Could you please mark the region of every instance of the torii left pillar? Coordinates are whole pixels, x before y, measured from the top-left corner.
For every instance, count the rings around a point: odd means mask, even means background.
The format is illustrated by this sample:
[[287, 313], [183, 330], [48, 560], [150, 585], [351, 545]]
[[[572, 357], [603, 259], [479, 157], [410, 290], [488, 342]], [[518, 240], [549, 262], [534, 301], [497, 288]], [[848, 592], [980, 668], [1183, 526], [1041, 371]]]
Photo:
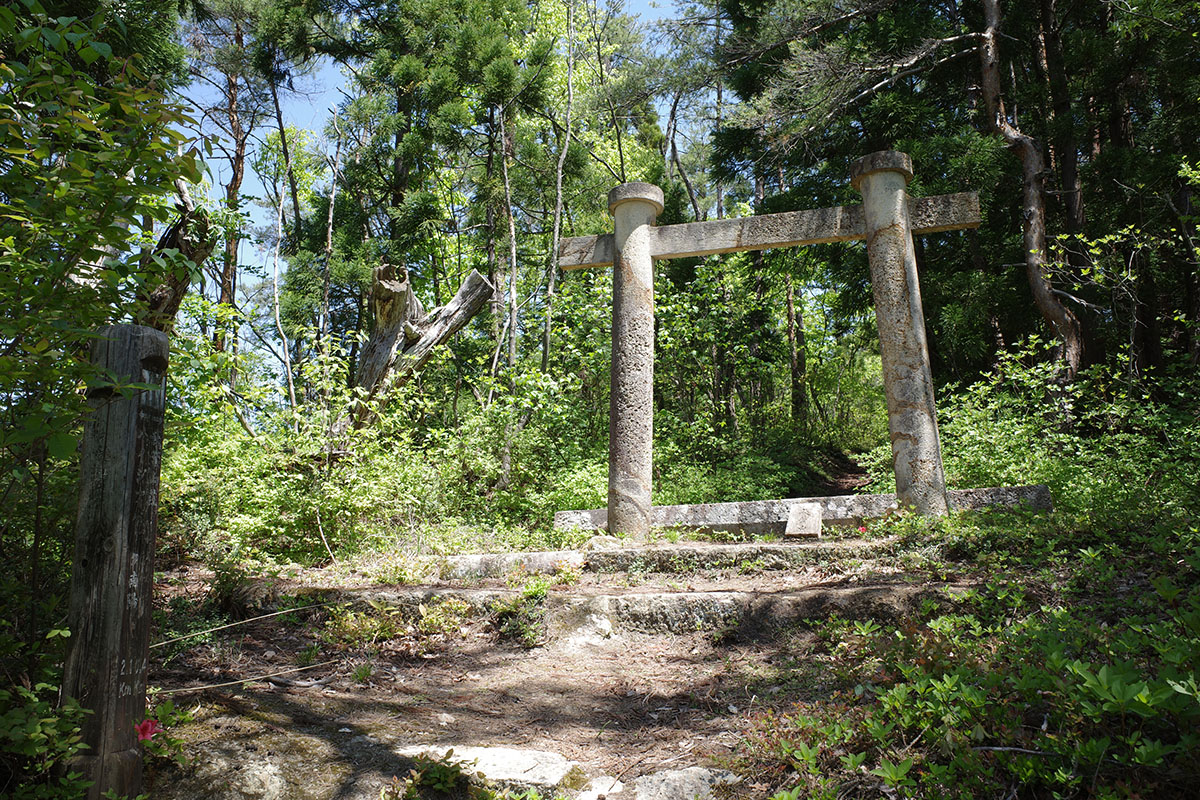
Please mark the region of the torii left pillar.
[[631, 182], [615, 187], [608, 195], [610, 213], [614, 216], [614, 242], [617, 253], [614, 260], [608, 499], [608, 527], [610, 531], [645, 540], [650, 530], [651, 510], [653, 419], [654, 305], [654, 282], [651, 243], [653, 224], [663, 208], [663, 191], [649, 183]]

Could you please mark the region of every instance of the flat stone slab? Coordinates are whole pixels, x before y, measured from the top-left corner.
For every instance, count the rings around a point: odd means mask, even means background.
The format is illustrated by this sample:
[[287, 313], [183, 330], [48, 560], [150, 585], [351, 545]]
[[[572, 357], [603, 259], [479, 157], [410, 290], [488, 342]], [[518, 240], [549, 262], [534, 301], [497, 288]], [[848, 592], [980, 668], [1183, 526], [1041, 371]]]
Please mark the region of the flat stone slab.
[[436, 760], [447, 759], [463, 766], [464, 771], [482, 778], [482, 782], [494, 788], [508, 789], [520, 792], [532, 790], [551, 796], [559, 792], [578, 789], [584, 785], [586, 777], [577, 763], [550, 751], [517, 749], [505, 747], [428, 746], [408, 746], [395, 749], [395, 754], [408, 758], [424, 757]]
[[[822, 523], [830, 525], [856, 525], [867, 519], [882, 517], [897, 506], [896, 496], [892, 494], [865, 494], [791, 499], [668, 506], [654, 506], [651, 510], [651, 524], [655, 527], [673, 527], [718, 531], [739, 531], [747, 533], [781, 533], [785, 531], [792, 504], [816, 504], [820, 507]], [[1052, 510], [1052, 498], [1046, 485], [953, 490], [948, 491], [951, 511], [977, 511], [992, 507], [1016, 507], [1027, 504], [1035, 510]], [[607, 509], [557, 511], [554, 520], [555, 529], [607, 529]]]
[[809, 619], [826, 619], [835, 614], [846, 619], [896, 620], [910, 614], [926, 597], [961, 587], [942, 586], [930, 587], [900, 583], [881, 583], [780, 591], [653, 592], [585, 596], [551, 595], [548, 601], [546, 623], [553, 638], [568, 637], [579, 631], [591, 632], [598, 620], [609, 620], [613, 634], [627, 631], [682, 634], [735, 628], [774, 629]]
[[436, 571], [440, 579], [447, 580], [457, 580], [484, 577], [502, 577], [519, 570], [534, 574], [552, 574], [563, 569], [581, 569], [588, 557], [580, 551], [532, 551], [527, 552], [468, 554], [449, 556], [442, 559]]
[[592, 780], [576, 800], [676, 800], [708, 800], [717, 796], [718, 787], [728, 787], [740, 783], [740, 778], [727, 771], [694, 766], [685, 768], [658, 772], [640, 776], [625, 784], [610, 776], [601, 776]]
[[[633, 781], [633, 800], [707, 800], [717, 796], [717, 787], [734, 785], [740, 781], [730, 772], [699, 767], [690, 767], [685, 769], [671, 770], [642, 776]], [[617, 798], [624, 798], [623, 794]]]
[[788, 517], [784, 533], [786, 537], [819, 537], [821, 532], [822, 518], [820, 505], [816, 503], [807, 503], [799, 502], [790, 504], [788, 511]]

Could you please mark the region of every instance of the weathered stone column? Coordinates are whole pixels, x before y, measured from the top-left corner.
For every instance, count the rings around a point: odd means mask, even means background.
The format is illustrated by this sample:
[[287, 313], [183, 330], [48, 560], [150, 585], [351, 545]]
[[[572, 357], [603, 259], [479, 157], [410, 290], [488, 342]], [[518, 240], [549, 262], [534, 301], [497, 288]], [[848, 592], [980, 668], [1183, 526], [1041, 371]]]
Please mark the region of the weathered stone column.
[[898, 501], [924, 515], [946, 514], [948, 505], [936, 418], [934, 394], [914, 248], [908, 214], [907, 185], [913, 176], [910, 156], [896, 151], [879, 151], [857, 161], [851, 169], [851, 185], [863, 194], [866, 237], [881, 347], [883, 379], [887, 405]]
[[649, 230], [663, 206], [663, 193], [657, 186], [633, 181], [614, 188], [609, 194], [609, 207], [614, 219], [614, 235], [617, 254], [614, 262], [608, 499], [608, 530], [645, 539], [650, 526], [652, 469], [654, 324], [653, 273]]

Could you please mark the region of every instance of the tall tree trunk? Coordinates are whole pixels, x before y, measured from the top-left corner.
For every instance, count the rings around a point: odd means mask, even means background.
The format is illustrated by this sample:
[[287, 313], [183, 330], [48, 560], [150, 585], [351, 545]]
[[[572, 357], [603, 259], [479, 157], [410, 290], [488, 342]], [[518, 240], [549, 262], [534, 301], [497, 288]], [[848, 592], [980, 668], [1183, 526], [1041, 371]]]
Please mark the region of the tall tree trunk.
[[[218, 283], [218, 300], [220, 304], [232, 306], [236, 304], [238, 253], [240, 242], [240, 227], [236, 221], [240, 206], [240, 190], [244, 177], [248, 134], [243, 127], [239, 109], [240, 77], [234, 73], [226, 75], [226, 113], [234, 149], [231, 160], [231, 175], [225, 186], [225, 204], [233, 220], [226, 234], [223, 261]], [[214, 346], [219, 352], [226, 348], [226, 328], [218, 325], [214, 331]], [[235, 29], [235, 43], [240, 48], [243, 44], [243, 35], [239, 22]]]
[[546, 281], [546, 305], [542, 339], [541, 370], [544, 374], [548, 371], [553, 321], [553, 307], [558, 269], [558, 253], [561, 230], [563, 203], [563, 179], [565, 164], [571, 138], [572, 124], [574, 52], [573, 27], [575, 0], [566, 0], [566, 37], [567, 43], [566, 66], [566, 101], [563, 139], [556, 164], [555, 179], [555, 194], [551, 233], [552, 237]]
[[281, 321], [279, 295], [279, 260], [283, 231], [283, 216], [284, 200], [280, 191], [276, 212], [276, 239], [272, 254], [272, 303], [273, 317], [277, 333], [280, 338], [283, 365], [285, 374], [290, 408], [295, 411], [297, 404], [293, 377], [289, 343]]
[[[1079, 148], [1075, 130], [1074, 117], [1056, 7], [1056, 0], [1040, 0], [1040, 9], [1045, 51], [1045, 64], [1053, 111], [1051, 123], [1052, 137], [1057, 155], [1067, 232], [1076, 235], [1083, 234], [1086, 220], [1079, 169]], [[1072, 247], [1070, 257], [1074, 266], [1087, 266], [1086, 252]]]
[[1183, 256], [1179, 259], [1181, 278], [1185, 293], [1185, 314], [1190, 325], [1184, 325], [1184, 347], [1193, 366], [1200, 365], [1200, 244], [1194, 236], [1196, 225], [1194, 213], [1194, 191], [1191, 186], [1185, 184], [1179, 191], [1171, 205], [1176, 218], [1180, 250]]
[[807, 396], [805, 391], [807, 363], [805, 333], [802, 307], [797, 311], [793, 281], [790, 271], [786, 276], [787, 308], [787, 335], [789, 348], [791, 418], [795, 426], [807, 426]]
[[[766, 401], [764, 388], [763, 373], [759, 366], [766, 321], [766, 303], [767, 281], [764, 253], [756, 250], [752, 255], [750, 273], [754, 294], [754, 301], [750, 311], [748, 351], [752, 362], [752, 366], [748, 383], [749, 407], [752, 428], [761, 430], [764, 424], [764, 416]], [[757, 168], [754, 175], [754, 206], [756, 213], [761, 213], [762, 207], [765, 197], [765, 175]]]
[[278, 93], [278, 88], [273, 78], [267, 81], [270, 87], [280, 139], [286, 174], [288, 180], [294, 215], [294, 235], [298, 235], [301, 216], [297, 185], [290, 153], [286, 128], [284, 124]]
[[340, 175], [339, 173], [342, 144], [342, 133], [335, 113], [331, 122], [337, 135], [334, 159], [330, 162], [331, 170], [331, 182], [327, 215], [323, 267], [323, 284], [320, 334], [323, 338], [331, 333], [332, 327], [330, 317], [331, 263], [333, 252], [333, 235], [335, 206]]
[[988, 126], [1002, 137], [1017, 154], [1022, 164], [1024, 257], [1027, 277], [1035, 305], [1062, 343], [1062, 356], [1069, 380], [1077, 373], [1084, 361], [1084, 341], [1079, 319], [1057, 299], [1046, 273], [1045, 199], [1043, 190], [1044, 156], [1038, 143], [1008, 120], [1001, 95], [998, 39], [1001, 22], [999, 0], [983, 0], [986, 24], [981, 50], [981, 82]]
[[678, 172], [688, 194], [689, 200], [693, 210], [695, 222], [703, 221], [695, 189], [689, 177], [680, 160], [676, 143], [677, 123], [677, 107], [682, 95], [682, 91], [677, 91], [674, 96], [671, 107], [670, 116], [670, 121], [668, 126], [669, 134], [667, 145], [669, 149], [671, 161]]
[[1160, 366], [1162, 362], [1161, 331], [1159, 320], [1159, 309], [1157, 285], [1147, 252], [1135, 245], [1126, 258], [1126, 263], [1133, 266], [1136, 278], [1133, 303], [1132, 342], [1138, 372], [1143, 375], [1150, 369]]
[[[485, 167], [487, 205], [485, 215], [487, 276], [489, 284], [493, 286], [500, 286], [497, 264], [496, 241], [496, 209], [492, 190], [495, 173], [496, 131], [495, 106], [488, 106], [488, 146]], [[494, 293], [490, 300], [491, 328], [492, 339], [499, 347], [502, 301], [502, 293]]]
[[505, 118], [505, 109], [500, 110], [500, 131], [502, 146], [501, 168], [504, 192], [505, 214], [507, 220], [508, 236], [509, 283], [508, 288], [508, 346], [506, 363], [510, 370], [514, 368], [516, 363], [518, 335], [518, 264], [515, 223], [508, 167], [508, 159], [513, 155], [514, 145], [509, 138]]

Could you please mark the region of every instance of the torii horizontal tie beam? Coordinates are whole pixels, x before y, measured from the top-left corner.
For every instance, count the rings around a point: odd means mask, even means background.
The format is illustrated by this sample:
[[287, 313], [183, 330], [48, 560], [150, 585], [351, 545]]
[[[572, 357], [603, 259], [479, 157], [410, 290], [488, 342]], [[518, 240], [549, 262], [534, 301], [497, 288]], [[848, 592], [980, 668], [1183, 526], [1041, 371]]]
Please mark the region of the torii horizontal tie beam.
[[[861, 205], [855, 205], [656, 227], [649, 230], [651, 254], [654, 259], [702, 256], [734, 252], [866, 239], [866, 228]], [[978, 227], [981, 222], [978, 193], [967, 192], [933, 197], [909, 199], [909, 214], [912, 234], [924, 234]], [[613, 233], [590, 236], [567, 238], [559, 246], [559, 266], [565, 270], [613, 265], [615, 254]]]

